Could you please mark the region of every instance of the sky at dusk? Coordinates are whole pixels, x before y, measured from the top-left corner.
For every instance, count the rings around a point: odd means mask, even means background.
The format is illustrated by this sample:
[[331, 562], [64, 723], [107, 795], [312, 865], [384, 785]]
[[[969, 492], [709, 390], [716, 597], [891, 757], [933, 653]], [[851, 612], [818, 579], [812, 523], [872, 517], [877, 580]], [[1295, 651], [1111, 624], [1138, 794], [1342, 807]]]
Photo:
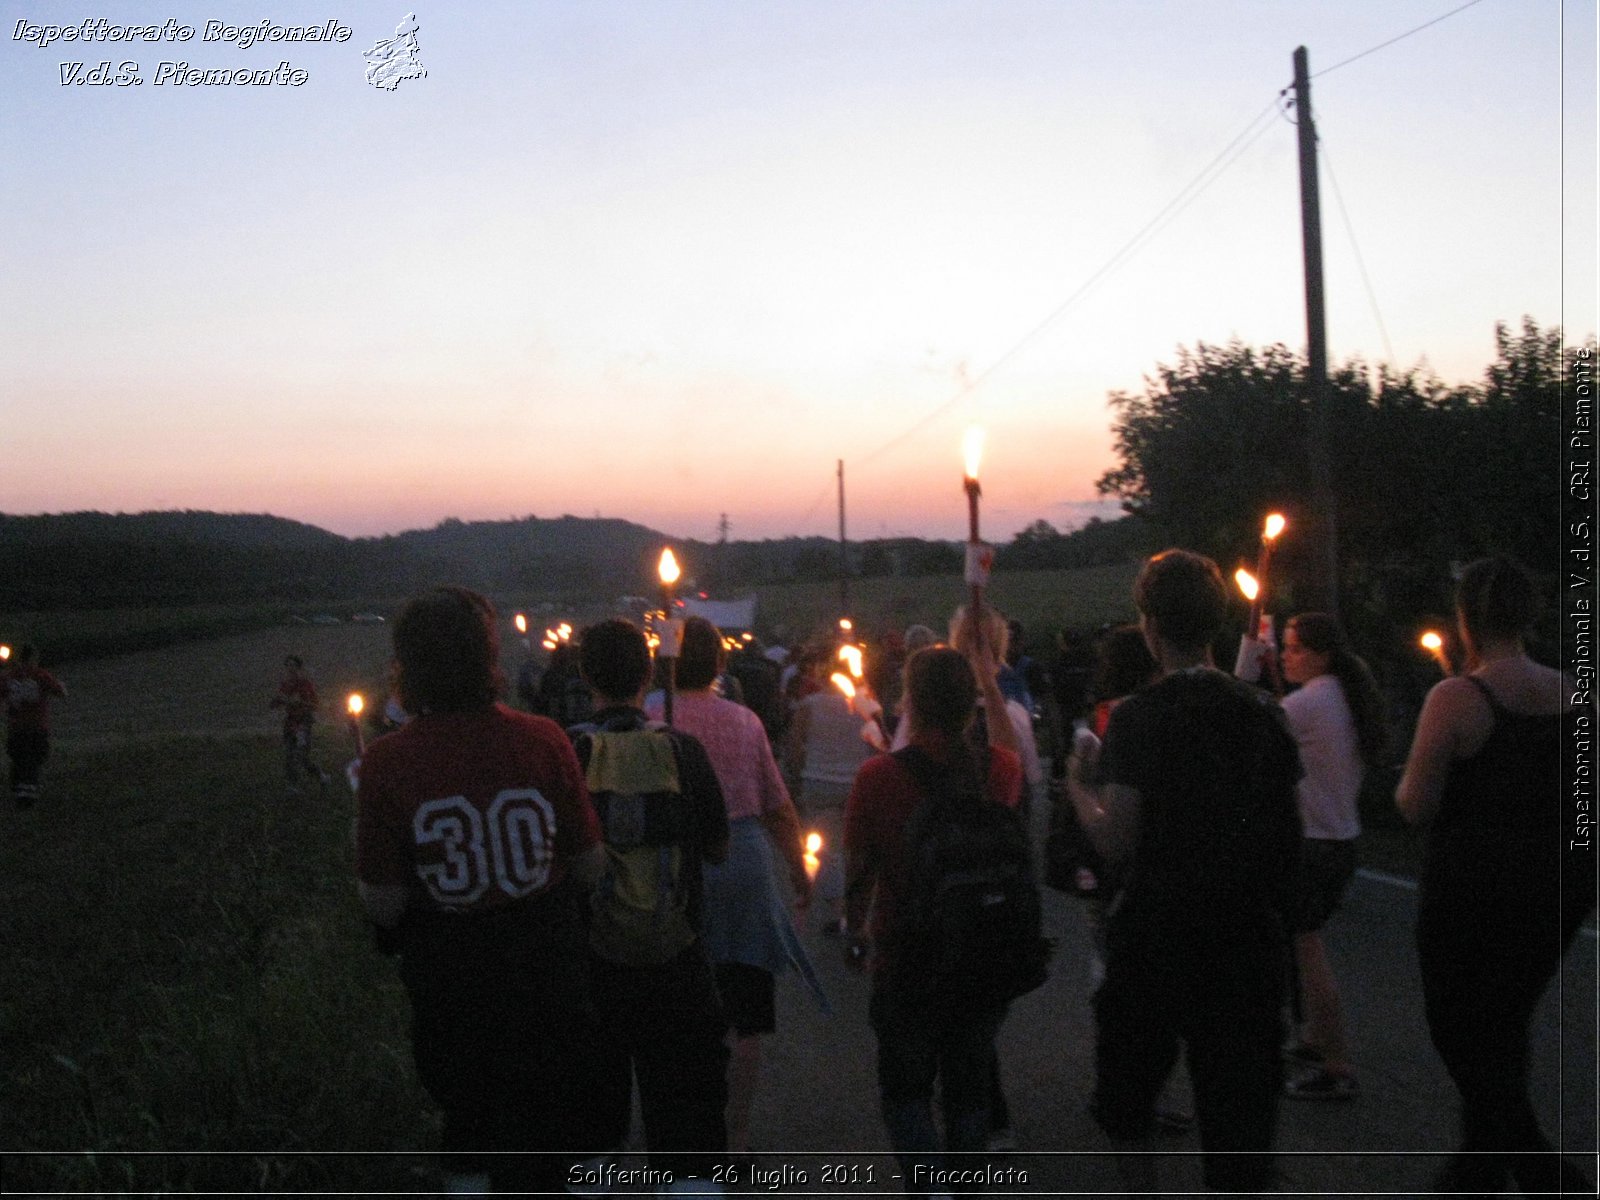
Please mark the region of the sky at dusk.
[[[1102, 512], [1094, 481], [1113, 464], [1108, 399], [1199, 341], [1305, 344], [1295, 127], [1281, 108], [1295, 46], [1308, 47], [1319, 136], [1330, 358], [1426, 367], [1449, 383], [1476, 381], [1492, 358], [1495, 321], [1562, 324], [1574, 340], [1596, 330], [1596, 7], [1592, 0], [1484, 0], [1390, 46], [1364, 53], [1459, 6], [1462, 0], [914, 0], [602, 0], [428, 5], [427, 0], [16, 3], [0, 2], [0, 429], [0, 513], [174, 509], [268, 512], [358, 536], [466, 519], [600, 514], [708, 540], [725, 512], [735, 539], [835, 532], [835, 461], [845, 460], [851, 536], [964, 536], [960, 443], [968, 424], [985, 426], [985, 534], [999, 541], [1040, 517], [1064, 529]], [[193, 41], [36, 44], [16, 30], [103, 16], [114, 24], [190, 24]], [[363, 52], [393, 34], [413, 2], [421, 77], [372, 87]], [[304, 71], [300, 85], [158, 85], [161, 63]], [[349, 27], [344, 43], [203, 41], [206, 22]], [[139, 85], [62, 84], [63, 64], [136, 63]]]

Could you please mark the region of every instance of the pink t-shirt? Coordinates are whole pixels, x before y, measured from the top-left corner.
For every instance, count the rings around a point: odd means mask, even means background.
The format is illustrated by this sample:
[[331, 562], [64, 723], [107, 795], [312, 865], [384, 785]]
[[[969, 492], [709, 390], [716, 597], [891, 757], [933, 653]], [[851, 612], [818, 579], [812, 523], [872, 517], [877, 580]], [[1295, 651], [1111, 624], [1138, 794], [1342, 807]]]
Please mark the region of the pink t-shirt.
[[[756, 816], [784, 807], [790, 799], [773, 755], [763, 724], [752, 709], [710, 693], [674, 694], [673, 727], [697, 738], [705, 747], [723, 792], [729, 820]], [[653, 695], [646, 703], [647, 715], [654, 719], [663, 719], [661, 699]]]

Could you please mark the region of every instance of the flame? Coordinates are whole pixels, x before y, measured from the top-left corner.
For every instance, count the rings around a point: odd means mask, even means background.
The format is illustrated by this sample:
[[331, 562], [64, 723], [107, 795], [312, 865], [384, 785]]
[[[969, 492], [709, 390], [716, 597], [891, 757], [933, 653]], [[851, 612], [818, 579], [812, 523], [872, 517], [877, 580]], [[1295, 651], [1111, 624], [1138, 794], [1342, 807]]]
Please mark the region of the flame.
[[855, 685], [849, 676], [841, 672], [836, 672], [831, 675], [830, 680], [846, 697], [853, 700], [856, 694]]
[[556, 632], [560, 641], [569, 641], [573, 630], [572, 626], [568, 623], [563, 622], [559, 624]]
[[347, 700], [347, 710], [352, 717], [359, 717], [364, 708], [364, 699], [360, 693], [351, 693]]
[[518, 612], [514, 618], [514, 624], [518, 633], [522, 635], [526, 635], [528, 630], [528, 624], [525, 614]]
[[10, 660], [11, 652], [11, 647], [8, 645], [0, 645], [0, 661]]
[[1273, 513], [1268, 515], [1265, 521], [1263, 533], [1263, 539], [1270, 542], [1276, 539], [1286, 527], [1288, 521], [1281, 513]]
[[1247, 600], [1254, 601], [1259, 594], [1259, 585], [1254, 576], [1245, 568], [1241, 567], [1236, 570], [1234, 577], [1240, 590]]
[[818, 853], [823, 845], [823, 839], [819, 832], [811, 832], [806, 836], [805, 847], [806, 853], [814, 855]]
[[853, 631], [853, 622], [848, 618], [841, 618], [838, 623], [840, 630], [847, 633]]
[[541, 647], [548, 651], [553, 651], [558, 643], [548, 636], [541, 641]]
[[814, 882], [820, 870], [820, 862], [819, 853], [824, 843], [820, 833], [812, 832], [807, 835], [804, 845], [805, 849], [803, 857], [804, 868], [808, 879]]
[[1423, 633], [1419, 640], [1421, 646], [1431, 653], [1437, 654], [1443, 650], [1443, 639], [1439, 633], [1430, 630]]
[[681, 569], [672, 550], [669, 546], [663, 550], [658, 563], [658, 574], [663, 585], [670, 587], [678, 581], [681, 575]]
[[863, 659], [861, 647], [851, 644], [847, 644], [840, 647], [837, 655], [838, 659], [846, 663], [850, 674], [855, 679], [861, 679], [863, 675]]
[[973, 426], [968, 429], [963, 442], [963, 450], [966, 479], [977, 480], [984, 444], [985, 433], [981, 427]]

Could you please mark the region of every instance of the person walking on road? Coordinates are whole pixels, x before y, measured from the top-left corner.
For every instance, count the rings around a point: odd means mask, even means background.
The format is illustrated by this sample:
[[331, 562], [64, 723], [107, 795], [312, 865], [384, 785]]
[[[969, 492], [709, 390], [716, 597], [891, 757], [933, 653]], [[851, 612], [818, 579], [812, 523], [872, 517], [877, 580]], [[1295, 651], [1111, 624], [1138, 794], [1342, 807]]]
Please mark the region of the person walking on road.
[[[1080, 735], [1068, 771], [1068, 789], [1081, 822], [1099, 854], [1123, 880], [1121, 899], [1108, 919], [1105, 977], [1094, 1000], [1097, 1036], [1093, 1115], [1114, 1142], [1132, 1151], [1154, 1132], [1156, 1101], [1183, 1047], [1192, 1083], [1207, 1186], [1253, 1193], [1269, 1187], [1281, 1076], [1287, 923], [1293, 910], [1301, 830], [1294, 789], [1300, 770], [1296, 746], [1276, 702], [1213, 666], [1210, 647], [1227, 614], [1227, 593], [1214, 561], [1186, 551], [1169, 549], [1146, 562], [1133, 594], [1145, 638], [1163, 673], [1156, 682], [1122, 702], [1111, 715], [1103, 745]], [[1156, 1191], [1153, 1159], [1134, 1153], [1121, 1159], [1133, 1190]]]
[[[937, 1081], [944, 1118], [943, 1148], [951, 1152], [984, 1151], [989, 1132], [994, 1043], [1010, 999], [1044, 981], [1044, 963], [1038, 935], [1038, 897], [1027, 836], [1018, 816], [1024, 782], [1019, 758], [1011, 749], [972, 744], [968, 736], [982, 680], [996, 708], [1000, 707], [992, 657], [976, 670], [959, 651], [941, 645], [914, 652], [906, 666], [905, 697], [911, 745], [868, 761], [859, 772], [846, 809], [848, 961], [860, 967], [869, 953], [873, 980], [869, 1014], [878, 1042], [878, 1079], [882, 1114], [910, 1194], [968, 1190], [962, 1173], [980, 1165], [968, 1159], [942, 1160], [932, 1104]], [[970, 912], [958, 908], [964, 891], [947, 883], [960, 875], [981, 881]], [[940, 872], [960, 858], [959, 871]]]
[[[1366, 770], [1382, 766], [1387, 740], [1381, 693], [1366, 663], [1352, 651], [1341, 625], [1329, 613], [1309, 612], [1291, 618], [1284, 631], [1281, 658], [1283, 679], [1295, 688], [1281, 702], [1299, 750], [1305, 774], [1296, 788], [1304, 830], [1300, 899], [1293, 928], [1294, 962], [1305, 1023], [1287, 1055], [1301, 1069], [1286, 1082], [1285, 1095], [1302, 1100], [1349, 1100], [1360, 1093], [1349, 1055], [1341, 999], [1321, 930], [1340, 904], [1356, 869], [1356, 840], [1361, 830], [1358, 802]], [[1259, 658], [1257, 642], [1247, 638], [1239, 657], [1247, 680]]]
[[1456, 598], [1458, 633], [1468, 659], [1468, 673], [1442, 680], [1427, 695], [1395, 801], [1409, 821], [1426, 827], [1416, 937], [1429, 1035], [1461, 1096], [1462, 1149], [1440, 1172], [1440, 1191], [1500, 1192], [1512, 1179], [1523, 1192], [1593, 1194], [1593, 1185], [1575, 1164], [1559, 1156], [1540, 1127], [1529, 1096], [1529, 1030], [1534, 1010], [1595, 900], [1596, 862], [1592, 837], [1577, 838], [1576, 806], [1563, 803], [1562, 762], [1585, 716], [1563, 674], [1529, 658], [1522, 638], [1538, 612], [1535, 592], [1525, 572], [1507, 558], [1490, 558], [1470, 564], [1459, 579]]

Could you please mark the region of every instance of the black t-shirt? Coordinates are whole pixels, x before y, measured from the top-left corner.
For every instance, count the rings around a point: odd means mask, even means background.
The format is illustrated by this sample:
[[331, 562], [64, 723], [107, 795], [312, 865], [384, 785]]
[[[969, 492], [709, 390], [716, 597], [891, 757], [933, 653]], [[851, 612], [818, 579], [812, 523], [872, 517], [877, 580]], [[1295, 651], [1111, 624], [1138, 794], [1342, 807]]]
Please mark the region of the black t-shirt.
[[1100, 761], [1100, 781], [1136, 788], [1141, 798], [1139, 828], [1116, 917], [1122, 924], [1216, 941], [1251, 941], [1280, 935], [1283, 917], [1292, 907], [1302, 831], [1294, 787], [1301, 774], [1297, 748], [1280, 708], [1268, 697], [1213, 668], [1198, 668], [1173, 673], [1121, 703], [1111, 716]]

